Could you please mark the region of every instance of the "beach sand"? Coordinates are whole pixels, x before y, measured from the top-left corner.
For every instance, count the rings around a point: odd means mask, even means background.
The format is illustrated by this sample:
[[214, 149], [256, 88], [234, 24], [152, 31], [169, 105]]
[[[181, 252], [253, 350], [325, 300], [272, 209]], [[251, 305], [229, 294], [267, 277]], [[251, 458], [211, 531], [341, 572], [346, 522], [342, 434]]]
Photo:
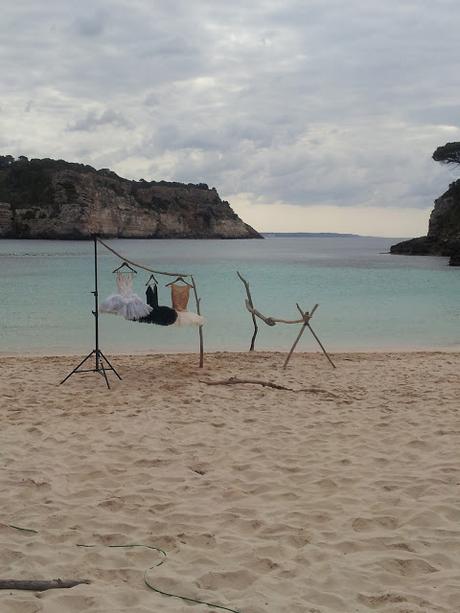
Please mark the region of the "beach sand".
[[[417, 613], [460, 612], [460, 488], [459, 353], [391, 353], [335, 354], [336, 371], [320, 353], [295, 354], [287, 371], [282, 371], [282, 353], [207, 354], [203, 371], [198, 369], [196, 355], [109, 356], [124, 380], [110, 376], [110, 391], [99, 374], [74, 375], [62, 387], [56, 384], [78, 363], [79, 357], [0, 358], [0, 458], [1, 464], [0, 579], [88, 578], [92, 584], [38, 593], [0, 590], [0, 613], [106, 613], [178, 613], [223, 610], [163, 596], [145, 587], [144, 571], [163, 560], [159, 551], [145, 548], [114, 548], [107, 545], [141, 544], [166, 550], [166, 563], [147, 572], [148, 581], [161, 590], [216, 604], [244, 613]], [[254, 385], [209, 386], [201, 381], [232, 377], [259, 378], [303, 391], [278, 390]], [[17, 530], [9, 524], [38, 532]]]

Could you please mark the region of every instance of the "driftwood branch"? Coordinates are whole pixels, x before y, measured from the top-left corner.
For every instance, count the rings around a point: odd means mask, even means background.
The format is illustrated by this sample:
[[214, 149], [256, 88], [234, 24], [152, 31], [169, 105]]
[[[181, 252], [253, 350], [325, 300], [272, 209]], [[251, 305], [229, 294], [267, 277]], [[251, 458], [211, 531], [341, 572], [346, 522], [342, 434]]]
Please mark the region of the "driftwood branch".
[[292, 346], [287, 356], [282, 369], [286, 369], [289, 361], [296, 347], [306, 328], [308, 324], [308, 320], [306, 323], [305, 320]]
[[306, 392], [318, 394], [325, 394], [330, 397], [335, 398], [339, 396], [328, 391], [313, 387], [309, 388], [302, 388], [296, 389], [277, 384], [267, 381], [255, 379], [241, 379], [237, 377], [231, 377], [227, 379], [210, 381], [203, 380], [199, 381], [208, 385], [226, 385], [251, 384], [260, 385], [264, 387], [268, 387], [279, 390], [296, 392]]
[[136, 268], [140, 268], [149, 272], [158, 274], [166, 276], [177, 277], [191, 277], [190, 273], [175, 273], [155, 270], [133, 261], [126, 258], [114, 249], [108, 245], [97, 236], [97, 241], [107, 249], [123, 261], [136, 267]]
[[200, 382], [210, 385], [221, 385], [244, 384], [255, 384], [280, 390], [299, 391], [280, 385], [266, 381], [254, 379], [240, 379], [236, 377], [231, 377], [225, 380], [207, 381], [203, 380]]
[[304, 322], [307, 323], [313, 316], [315, 312], [319, 306], [318, 304], [315, 304], [311, 312], [304, 312], [301, 308], [297, 302], [296, 306], [300, 313], [302, 317]]
[[286, 369], [292, 355], [306, 328], [308, 328], [319, 345], [321, 349], [333, 368], [337, 368], [316, 334], [310, 326], [310, 321], [319, 305], [316, 303], [310, 312], [303, 310], [297, 302], [296, 307], [302, 319], [290, 320], [264, 315], [254, 307], [249, 287], [249, 283], [243, 278], [241, 274], [237, 271], [238, 276], [245, 286], [247, 297], [245, 303], [247, 310], [251, 313], [255, 328], [255, 331], [252, 339], [250, 351], [254, 349], [254, 343], [257, 332], [257, 327], [256, 318], [260, 319], [270, 326], [274, 326], [278, 323], [291, 324], [302, 324], [301, 328], [298, 333], [290, 350], [283, 365], [283, 369]]
[[89, 584], [92, 582], [86, 579], [78, 580], [63, 580], [59, 579], [49, 580], [22, 580], [0, 579], [0, 589], [20, 590], [39, 591], [44, 591], [52, 589], [71, 588], [81, 584]]
[[307, 327], [308, 327], [313, 336], [320, 346], [324, 354], [332, 366], [333, 368], [337, 368], [324, 347], [316, 334], [311, 327], [309, 323], [307, 323]]
[[262, 314], [252, 305], [251, 304], [248, 299], [245, 302], [246, 307], [248, 311], [252, 314], [253, 318], [256, 317], [260, 318], [265, 323], [271, 327], [276, 325], [276, 321], [271, 317], [267, 317]]
[[273, 327], [277, 323], [294, 324], [303, 323], [305, 318], [293, 320], [288, 320], [264, 315], [248, 302], [250, 300], [246, 300], [245, 302], [247, 310], [254, 315], [258, 317], [268, 325]]
[[[253, 308], [254, 308], [252, 298], [249, 287], [249, 283], [243, 278], [241, 274], [237, 271], [238, 276], [243, 283], [245, 287], [247, 298], [246, 304]], [[254, 312], [252, 312], [252, 317], [254, 328], [254, 332], [252, 337], [249, 351], [254, 351], [255, 345], [255, 341], [258, 331], [257, 321]]]
[[268, 316], [263, 315], [260, 311], [255, 308], [252, 302], [247, 299], [245, 303], [247, 309], [252, 315], [257, 317], [261, 319], [265, 323], [270, 326], [274, 326], [278, 323], [291, 324], [302, 324], [308, 322], [312, 317], [319, 305], [317, 304], [314, 306], [311, 312], [303, 311], [297, 303], [296, 306], [299, 311], [301, 315], [301, 319], [289, 320], [284, 319], [276, 317]]
[[[200, 325], [198, 330], [199, 332], [199, 350], [200, 354], [199, 361], [199, 368], [203, 368], [204, 360], [204, 346], [202, 325]], [[196, 284], [193, 275], [191, 275], [192, 284], [196, 305], [196, 310], [198, 315], [201, 315], [200, 306], [201, 300], [198, 296]]]

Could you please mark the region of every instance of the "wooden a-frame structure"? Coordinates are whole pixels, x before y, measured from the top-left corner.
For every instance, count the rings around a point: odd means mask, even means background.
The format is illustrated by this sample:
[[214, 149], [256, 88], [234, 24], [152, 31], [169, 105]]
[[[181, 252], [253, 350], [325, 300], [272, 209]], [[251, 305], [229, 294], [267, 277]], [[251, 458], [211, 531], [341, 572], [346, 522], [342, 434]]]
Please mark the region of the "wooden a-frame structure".
[[310, 325], [310, 321], [319, 305], [315, 304], [311, 311], [304, 311], [296, 302], [296, 306], [302, 318], [294, 320], [290, 320], [266, 316], [256, 309], [254, 305], [248, 281], [237, 271], [237, 275], [244, 285], [247, 297], [245, 301], [245, 305], [252, 317], [254, 326], [254, 330], [250, 346], [249, 351], [254, 351], [255, 347], [255, 342], [258, 331], [257, 318], [261, 320], [270, 327], [274, 327], [277, 323], [292, 324], [302, 324], [297, 336], [287, 356], [283, 365], [283, 369], [286, 369], [290, 359], [305, 330], [307, 327], [319, 345], [324, 354], [333, 368], [337, 368], [336, 367], [320, 340]]

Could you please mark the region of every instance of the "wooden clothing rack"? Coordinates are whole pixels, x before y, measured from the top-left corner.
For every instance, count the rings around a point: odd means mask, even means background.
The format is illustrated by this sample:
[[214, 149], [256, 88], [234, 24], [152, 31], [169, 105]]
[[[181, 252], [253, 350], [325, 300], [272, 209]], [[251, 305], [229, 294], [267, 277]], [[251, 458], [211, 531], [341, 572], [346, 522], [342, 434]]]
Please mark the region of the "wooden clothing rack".
[[[189, 278], [193, 289], [197, 314], [201, 316], [200, 307], [201, 300], [198, 295], [196, 283], [192, 274], [188, 273], [175, 273], [155, 270], [133, 261], [126, 258], [104, 242], [96, 235], [93, 236], [94, 252], [94, 291], [90, 292], [94, 295], [94, 309], [92, 313], [95, 319], [95, 348], [59, 383], [62, 384], [75, 374], [94, 372], [98, 373], [104, 377], [107, 387], [110, 388], [107, 372], [112, 371], [121, 381], [121, 377], [100, 349], [99, 340], [99, 309], [98, 286], [98, 243], [111, 252], [123, 262], [145, 270], [153, 274], [175, 277]], [[203, 369], [204, 361], [204, 344], [202, 326], [201, 324], [198, 331], [199, 335], [199, 367]], [[88, 367], [88, 361], [90, 365], [94, 356], [94, 361], [92, 366]]]
[[308, 328], [333, 368], [337, 368], [336, 367], [320, 340], [310, 325], [310, 321], [319, 306], [316, 303], [310, 312], [303, 310], [296, 302], [296, 306], [301, 316], [299, 319], [291, 320], [266, 316], [256, 309], [253, 302], [248, 281], [237, 271], [237, 275], [245, 287], [247, 298], [245, 301], [245, 305], [252, 317], [254, 329], [249, 351], [254, 351], [255, 347], [255, 342], [258, 331], [257, 318], [261, 320], [270, 327], [274, 327], [277, 323], [292, 324], [302, 324], [301, 328], [289, 352], [283, 365], [283, 369], [286, 369], [292, 355], [306, 328]]
[[[136, 267], [151, 273], [165, 276], [176, 277], [189, 278], [192, 286], [195, 300], [197, 314], [201, 315], [200, 305], [201, 299], [198, 295], [196, 283], [192, 274], [188, 273], [177, 273], [155, 270], [133, 261], [126, 258], [104, 242], [100, 238], [96, 237], [96, 240], [107, 249], [123, 261]], [[202, 325], [198, 326], [199, 340], [199, 352], [200, 358], [198, 367], [203, 368], [204, 360], [204, 343]]]

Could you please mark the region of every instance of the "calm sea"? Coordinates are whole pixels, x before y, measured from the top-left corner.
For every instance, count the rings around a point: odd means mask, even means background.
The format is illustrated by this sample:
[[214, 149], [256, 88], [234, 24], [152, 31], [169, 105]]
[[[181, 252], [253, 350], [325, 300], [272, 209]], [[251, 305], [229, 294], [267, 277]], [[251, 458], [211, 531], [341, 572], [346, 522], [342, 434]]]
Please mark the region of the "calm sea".
[[[245, 290], [235, 273], [238, 269], [250, 282], [255, 305], [264, 314], [288, 318], [297, 318], [296, 301], [307, 310], [316, 303], [320, 305], [311, 324], [327, 348], [333, 350], [445, 348], [460, 349], [460, 269], [447, 267], [447, 258], [393, 256], [386, 252], [397, 239], [345, 237], [329, 238], [304, 237], [290, 238], [282, 237], [263, 240], [206, 241], [176, 240], [113, 240], [107, 242], [127, 257], [153, 268], [194, 274], [202, 300], [202, 312], [206, 315], [205, 346], [207, 350], [245, 350], [252, 335], [252, 321], [244, 306]], [[0, 354], [85, 354], [93, 348], [93, 242], [0, 240], [1, 275]], [[195, 351], [197, 344], [197, 329], [166, 328], [129, 322], [113, 315], [100, 315], [101, 347], [107, 354], [154, 351]], [[286, 350], [297, 333], [297, 326], [281, 325], [271, 328], [261, 323], [257, 348]], [[113, 270], [121, 262], [99, 245], [99, 291], [101, 300], [115, 289]], [[148, 274], [140, 270], [135, 279], [135, 290], [143, 297]], [[163, 276], [159, 291], [160, 304], [170, 304], [170, 291], [163, 285], [171, 280]], [[317, 350], [317, 345], [307, 332], [299, 345], [299, 350]]]

